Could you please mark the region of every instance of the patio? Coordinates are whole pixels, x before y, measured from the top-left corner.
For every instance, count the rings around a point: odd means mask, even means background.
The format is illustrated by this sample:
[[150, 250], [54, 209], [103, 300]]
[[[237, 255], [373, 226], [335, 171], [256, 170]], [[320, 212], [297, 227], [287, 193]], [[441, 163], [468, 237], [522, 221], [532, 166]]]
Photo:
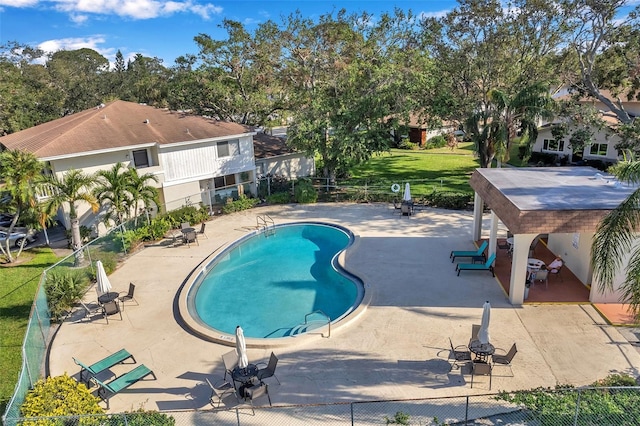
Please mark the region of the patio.
[[[560, 382], [583, 386], [614, 372], [638, 375], [640, 356], [635, 348], [589, 304], [511, 306], [498, 282], [488, 273], [471, 272], [458, 277], [448, 255], [454, 249], [472, 249], [472, 213], [425, 208], [409, 218], [397, 216], [391, 204], [315, 204], [265, 207], [215, 218], [207, 223], [208, 239], [200, 239], [198, 245], [172, 247], [163, 241], [149, 246], [129, 258], [109, 277], [115, 291], [126, 292], [130, 281], [136, 284], [137, 305], [126, 305], [122, 321], [113, 317], [108, 324], [98, 316], [89, 321], [67, 322], [60, 328], [52, 344], [49, 360], [49, 374], [78, 374], [72, 356], [88, 364], [124, 348], [156, 373], [158, 380], [143, 380], [111, 398], [111, 413], [140, 408], [167, 410], [209, 409], [207, 378], [221, 378], [225, 372], [221, 357], [230, 347], [201, 340], [184, 329], [176, 308], [176, 292], [204, 258], [255, 228], [257, 215], [268, 214], [278, 223], [309, 220], [337, 223], [349, 228], [359, 237], [356, 245], [347, 252], [346, 263], [350, 270], [363, 279], [372, 302], [360, 316], [343, 326], [332, 330], [331, 338], [292, 339], [293, 345], [274, 349], [280, 360], [277, 374], [282, 385], [270, 383], [270, 394], [274, 405], [304, 404], [485, 394], [489, 391], [482, 381], [470, 389], [469, 376], [448, 368], [449, 336], [456, 345], [468, 342], [472, 323], [479, 323], [485, 299], [492, 304], [491, 342], [506, 350], [516, 341], [519, 351], [513, 362], [513, 377], [502, 369], [493, 376], [492, 392], [553, 386]], [[250, 362], [266, 361], [272, 349], [249, 348]], [[120, 364], [111, 369], [117, 376], [131, 368]], [[549, 293], [556, 283], [551, 279]], [[96, 296], [92, 288], [87, 297]]]

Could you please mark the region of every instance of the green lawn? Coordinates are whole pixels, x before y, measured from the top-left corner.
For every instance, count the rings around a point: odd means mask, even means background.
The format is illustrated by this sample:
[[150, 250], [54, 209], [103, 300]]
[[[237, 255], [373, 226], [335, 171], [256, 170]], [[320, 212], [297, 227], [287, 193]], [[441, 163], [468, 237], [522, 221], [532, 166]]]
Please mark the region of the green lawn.
[[40, 248], [30, 250], [22, 256], [36, 255], [27, 262], [14, 267], [0, 267], [0, 414], [4, 413], [7, 404], [13, 393], [21, 367], [22, 360], [21, 349], [31, 308], [42, 271], [55, 263], [58, 259], [50, 248]]
[[435, 188], [446, 190], [466, 192], [472, 192], [469, 183], [469, 178], [474, 169], [480, 166], [474, 155], [472, 143], [460, 143], [457, 149], [442, 148], [418, 151], [393, 149], [388, 153], [375, 156], [364, 164], [351, 170], [351, 180], [366, 181], [370, 184], [394, 182], [401, 185], [405, 182], [411, 183], [412, 194], [414, 197], [428, 194]]

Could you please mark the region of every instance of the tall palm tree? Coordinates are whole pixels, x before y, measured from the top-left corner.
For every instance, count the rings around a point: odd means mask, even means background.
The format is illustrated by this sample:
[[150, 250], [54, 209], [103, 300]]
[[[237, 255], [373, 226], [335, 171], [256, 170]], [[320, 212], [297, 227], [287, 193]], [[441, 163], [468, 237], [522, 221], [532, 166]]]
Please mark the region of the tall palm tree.
[[76, 170], [72, 169], [64, 173], [63, 177], [59, 177], [55, 174], [43, 176], [40, 182], [51, 186], [53, 190], [52, 196], [44, 203], [44, 210], [47, 215], [52, 215], [62, 206], [66, 205], [69, 209], [69, 216], [71, 223], [71, 233], [73, 250], [77, 252], [76, 259], [76, 263], [80, 263], [83, 259], [83, 253], [79, 251], [82, 246], [76, 203], [81, 202], [85, 202], [89, 204], [94, 214], [99, 210], [100, 204], [97, 198], [92, 194], [91, 190], [96, 182], [96, 176], [87, 174], [80, 170]]
[[[20, 216], [28, 210], [36, 207], [37, 203], [35, 182], [42, 174], [44, 167], [34, 154], [15, 150], [8, 150], [0, 153], [0, 177], [5, 183], [4, 189], [9, 196], [8, 205], [14, 214], [13, 219], [6, 233], [11, 234], [14, 229]], [[7, 237], [4, 247], [0, 247], [0, 250], [10, 264], [15, 261], [10, 249], [10, 241]], [[22, 244], [15, 258], [19, 257], [25, 244]]]
[[158, 194], [158, 190], [149, 184], [151, 182], [158, 182], [158, 178], [154, 175], [150, 173], [139, 175], [136, 168], [131, 168], [127, 173], [128, 189], [135, 212], [135, 223], [137, 226], [138, 211], [140, 203], [147, 207], [152, 203], [159, 205]]
[[123, 222], [129, 211], [129, 207], [132, 201], [129, 191], [129, 174], [126, 166], [122, 163], [118, 161], [110, 170], [101, 170], [96, 173], [96, 185], [93, 192], [96, 197], [102, 205], [107, 204], [108, 210], [104, 222], [108, 224], [111, 220], [118, 225]]
[[[598, 285], [598, 290], [602, 292], [613, 289], [613, 282], [618, 271], [624, 266], [626, 275], [625, 279], [620, 288], [621, 294], [621, 301], [628, 303], [636, 318], [640, 318], [640, 247], [637, 243], [637, 237], [640, 230], [640, 189], [636, 189], [632, 194], [615, 209], [610, 212], [599, 224], [593, 239], [591, 258], [593, 269], [593, 276]], [[640, 161], [633, 160], [621, 162], [608, 170], [621, 181], [636, 184], [640, 184]], [[627, 266], [623, 265], [624, 259], [628, 258], [629, 253], [631, 253]]]

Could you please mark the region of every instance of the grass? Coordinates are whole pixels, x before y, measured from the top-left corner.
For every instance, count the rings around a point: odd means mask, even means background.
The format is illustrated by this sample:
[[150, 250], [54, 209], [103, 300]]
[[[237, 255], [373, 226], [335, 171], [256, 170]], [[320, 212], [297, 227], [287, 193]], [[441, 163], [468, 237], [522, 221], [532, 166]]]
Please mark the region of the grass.
[[23, 256], [34, 256], [29, 261], [22, 263], [17, 266], [4, 266], [0, 268], [0, 413], [4, 413], [8, 402], [12, 395], [18, 378], [22, 363], [22, 355], [21, 350], [31, 309], [42, 272], [58, 260], [52, 250], [48, 248], [36, 248], [24, 253]]
[[474, 155], [472, 143], [460, 143], [458, 148], [452, 150], [448, 148], [441, 148], [417, 151], [392, 149], [390, 153], [385, 153], [372, 158], [364, 164], [351, 170], [351, 181], [367, 182], [368, 184], [389, 183], [397, 183], [404, 187], [404, 182], [410, 182], [413, 197], [429, 194], [436, 188], [444, 190], [462, 192], [472, 192], [469, 182], [469, 178], [474, 169], [479, 167], [479, 162]]

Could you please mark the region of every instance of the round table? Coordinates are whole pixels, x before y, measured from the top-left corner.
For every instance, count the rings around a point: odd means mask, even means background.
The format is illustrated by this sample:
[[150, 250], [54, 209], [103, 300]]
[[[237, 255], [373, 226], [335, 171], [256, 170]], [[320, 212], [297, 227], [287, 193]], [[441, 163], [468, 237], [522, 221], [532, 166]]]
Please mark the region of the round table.
[[98, 297], [98, 301], [100, 304], [104, 304], [112, 301], [117, 299], [120, 293], [116, 292], [108, 292], [103, 294]]
[[481, 343], [480, 340], [473, 340], [469, 345], [469, 350], [475, 354], [476, 358], [473, 362], [487, 362], [488, 356], [493, 355], [495, 351], [495, 347], [490, 343]]
[[256, 376], [258, 371], [258, 367], [254, 364], [250, 364], [245, 368], [235, 367], [232, 371], [232, 379], [243, 384], [251, 383]]

